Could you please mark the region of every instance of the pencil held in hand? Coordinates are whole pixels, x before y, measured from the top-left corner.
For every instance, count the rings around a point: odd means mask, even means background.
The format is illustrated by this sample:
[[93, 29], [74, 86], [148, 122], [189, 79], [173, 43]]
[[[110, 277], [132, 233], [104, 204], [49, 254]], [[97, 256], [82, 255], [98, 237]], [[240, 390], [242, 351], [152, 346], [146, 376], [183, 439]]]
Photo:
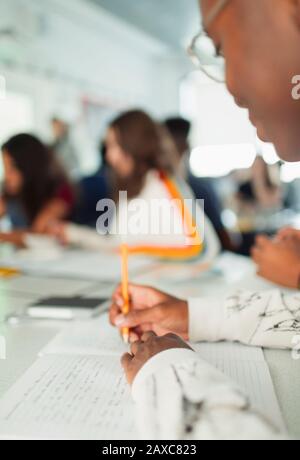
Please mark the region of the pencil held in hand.
[[[123, 304], [122, 312], [125, 317], [129, 312], [130, 308], [129, 290], [128, 286], [129, 282], [128, 271], [128, 247], [125, 243], [121, 247], [122, 272], [122, 295], [124, 303]], [[127, 343], [129, 342], [129, 329], [128, 327], [124, 327], [121, 331], [124, 342]]]

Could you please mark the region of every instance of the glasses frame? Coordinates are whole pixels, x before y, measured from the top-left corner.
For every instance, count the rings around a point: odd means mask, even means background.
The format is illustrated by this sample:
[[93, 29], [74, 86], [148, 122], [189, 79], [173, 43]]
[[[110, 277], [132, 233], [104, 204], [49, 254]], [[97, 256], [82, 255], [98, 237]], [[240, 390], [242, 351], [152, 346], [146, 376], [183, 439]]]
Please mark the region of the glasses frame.
[[211, 25], [228, 4], [230, 0], [219, 0], [216, 4], [212, 9], [208, 15], [202, 29], [194, 36], [189, 47], [188, 46], [187, 52], [194, 64], [196, 63], [197, 67], [209, 78], [214, 81], [218, 83], [225, 83], [225, 79], [219, 79], [210, 74], [206, 69], [204, 65], [201, 61], [196, 51], [196, 44], [198, 40], [202, 37], [208, 37], [207, 31]]

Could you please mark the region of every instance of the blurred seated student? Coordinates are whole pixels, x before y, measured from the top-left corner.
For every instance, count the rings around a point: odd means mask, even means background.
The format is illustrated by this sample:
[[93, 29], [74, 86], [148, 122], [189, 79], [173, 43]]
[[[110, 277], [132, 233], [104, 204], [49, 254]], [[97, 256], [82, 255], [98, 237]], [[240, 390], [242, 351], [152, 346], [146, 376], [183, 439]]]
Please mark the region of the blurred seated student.
[[252, 210], [254, 213], [258, 210], [269, 210], [281, 208], [283, 204], [283, 195], [282, 188], [280, 184], [279, 170], [278, 165], [269, 166], [260, 155], [257, 157], [250, 171], [250, 178], [241, 184], [237, 196], [238, 202], [241, 210]]
[[[111, 123], [107, 132], [106, 142], [106, 160], [112, 171], [114, 194], [116, 210], [111, 221], [111, 229], [116, 228], [118, 222], [126, 222], [126, 215], [131, 215], [135, 207], [139, 212], [139, 220], [146, 225], [146, 232], [128, 235], [127, 240], [131, 253], [139, 253], [166, 258], [190, 259], [199, 256], [203, 248], [202, 241], [204, 232], [204, 248], [202, 260], [212, 261], [219, 252], [220, 248], [217, 236], [209, 220], [196, 204], [192, 194], [187, 185], [182, 180], [178, 180], [173, 174], [176, 155], [174, 144], [166, 132], [144, 112], [137, 110], [121, 114]], [[118, 231], [112, 232], [106, 231], [107, 236], [101, 235], [97, 232], [83, 227], [67, 224], [52, 230], [59, 235], [68, 243], [91, 249], [118, 249], [122, 239]], [[188, 224], [186, 216], [182, 217], [180, 210], [176, 208], [174, 214], [180, 226], [181, 235], [158, 233], [154, 235], [151, 230], [153, 224], [163, 222], [162, 226], [170, 224], [171, 215], [174, 207], [174, 199], [181, 202], [184, 198], [189, 200], [189, 205], [195, 209], [188, 209], [193, 218], [197, 213], [197, 222], [202, 228], [197, 228], [195, 236], [197, 242], [187, 243], [185, 231]], [[119, 200], [119, 192], [126, 192], [128, 201]], [[167, 205], [167, 213], [160, 212], [160, 204]], [[141, 209], [141, 199], [146, 206]]]
[[51, 222], [60, 219], [66, 219], [70, 216], [74, 202], [74, 194], [66, 175], [52, 152], [37, 138], [29, 134], [19, 134], [8, 140], [2, 147], [2, 153], [4, 172], [3, 189], [0, 198], [0, 217], [8, 216], [13, 230], [9, 233], [0, 233], [0, 242], [7, 242], [18, 245], [24, 245], [27, 232], [44, 233]]
[[191, 123], [183, 118], [180, 117], [168, 118], [164, 123], [175, 143], [179, 157], [179, 164], [178, 168], [179, 172], [188, 183], [195, 195], [196, 199], [204, 200], [205, 212], [215, 229], [224, 250], [233, 250], [233, 243], [230, 236], [222, 223], [221, 215], [223, 210], [221, 200], [220, 200], [212, 183], [209, 179], [205, 179], [194, 176], [190, 170], [189, 161], [190, 153], [189, 136], [191, 128]]
[[238, 252], [249, 257], [256, 238], [262, 231], [272, 236], [277, 229], [274, 228], [274, 220], [272, 217], [285, 206], [283, 188], [280, 182], [280, 163], [272, 165], [268, 165], [261, 156], [257, 156], [251, 168], [243, 170], [236, 170], [231, 176], [237, 184], [237, 192], [233, 195], [232, 200], [233, 207], [238, 219], [237, 220], [238, 227], [241, 233], [242, 243]]
[[258, 275], [276, 284], [293, 289], [300, 289], [300, 231], [295, 229], [287, 228], [279, 232], [276, 238], [270, 239], [265, 236], [261, 236], [257, 237], [255, 246], [252, 250], [252, 257], [258, 268]]
[[96, 228], [96, 223], [99, 217], [99, 213], [97, 210], [97, 203], [101, 200], [110, 198], [112, 194], [111, 188], [110, 171], [107, 165], [105, 155], [106, 157], [106, 147], [104, 142], [101, 142], [101, 145], [99, 146], [100, 162], [101, 165], [95, 174], [82, 177], [76, 185], [77, 196], [77, 200], [75, 208], [73, 212], [71, 221], [76, 224], [86, 226], [92, 228]]

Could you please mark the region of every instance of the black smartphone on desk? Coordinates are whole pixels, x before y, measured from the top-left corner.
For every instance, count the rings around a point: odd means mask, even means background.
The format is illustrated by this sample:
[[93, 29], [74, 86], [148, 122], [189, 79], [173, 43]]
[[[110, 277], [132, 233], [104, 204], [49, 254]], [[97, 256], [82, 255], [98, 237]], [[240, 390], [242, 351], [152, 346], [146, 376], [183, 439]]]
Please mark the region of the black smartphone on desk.
[[85, 319], [91, 318], [105, 312], [109, 309], [109, 298], [89, 298], [76, 296], [74, 297], [52, 297], [40, 299], [27, 307], [26, 315], [32, 318], [43, 319], [56, 319], [60, 320]]

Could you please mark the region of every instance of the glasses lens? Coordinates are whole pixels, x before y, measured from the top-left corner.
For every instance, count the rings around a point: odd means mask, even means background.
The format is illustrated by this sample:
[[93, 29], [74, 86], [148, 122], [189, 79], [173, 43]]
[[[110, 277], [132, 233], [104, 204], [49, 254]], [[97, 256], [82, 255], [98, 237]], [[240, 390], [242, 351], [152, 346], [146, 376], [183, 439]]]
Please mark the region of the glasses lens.
[[225, 80], [225, 61], [223, 57], [217, 55], [215, 46], [212, 40], [208, 36], [204, 35], [200, 35], [197, 40], [196, 40], [192, 49], [192, 55], [193, 61], [196, 65], [200, 66], [205, 73], [210, 77], [217, 81], [224, 82]]

